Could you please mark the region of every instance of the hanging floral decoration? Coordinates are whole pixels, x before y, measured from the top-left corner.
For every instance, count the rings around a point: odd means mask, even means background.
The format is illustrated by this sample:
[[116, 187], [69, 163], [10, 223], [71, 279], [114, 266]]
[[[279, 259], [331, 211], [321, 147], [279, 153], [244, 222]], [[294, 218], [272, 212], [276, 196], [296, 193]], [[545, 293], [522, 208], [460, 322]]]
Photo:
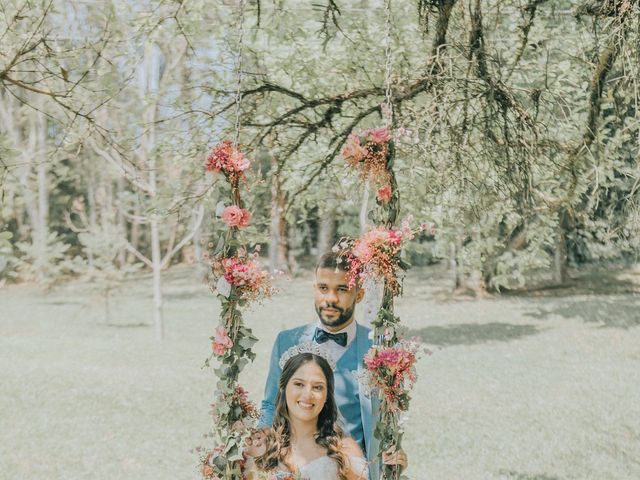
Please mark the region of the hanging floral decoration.
[[402, 257], [402, 251], [408, 242], [414, 239], [416, 234], [424, 230], [427, 225], [422, 225], [417, 229], [412, 229], [410, 217], [402, 221], [401, 228], [396, 229], [379, 226], [372, 229], [365, 233], [360, 239], [342, 241], [342, 247], [348, 252], [345, 256], [348, 263], [348, 273], [350, 289], [357, 283], [362, 284], [369, 278], [379, 281], [383, 281], [394, 295], [401, 294], [401, 272], [409, 268], [409, 264]]
[[208, 368], [215, 359], [213, 371], [217, 380], [215, 392], [215, 399], [210, 411], [213, 421], [213, 431], [205, 437], [213, 438], [214, 446], [210, 448], [198, 448], [200, 455], [200, 472], [205, 480], [241, 480], [243, 476], [244, 460], [242, 456], [244, 441], [255, 426], [259, 417], [258, 408], [249, 400], [247, 391], [238, 383], [239, 373], [256, 357], [252, 349], [257, 340], [250, 328], [244, 325], [241, 309], [251, 303], [268, 297], [274, 293], [269, 274], [260, 265], [257, 247], [250, 254], [243, 236], [243, 230], [250, 225], [252, 214], [242, 206], [240, 191], [241, 183], [251, 163], [237, 145], [229, 141], [223, 141], [214, 146], [206, 159], [205, 166], [207, 171], [224, 175], [230, 188], [221, 187], [220, 193], [229, 192], [229, 198], [221, 201], [217, 212], [219, 219], [218, 227], [219, 237], [217, 243], [209, 243], [210, 250], [205, 257], [210, 264], [209, 285], [221, 304], [219, 323], [211, 337], [211, 354], [204, 362]]
[[389, 183], [390, 177], [386, 165], [389, 149], [389, 144], [391, 136], [387, 128], [381, 128], [374, 128], [365, 130], [359, 133], [351, 133], [347, 139], [346, 143], [342, 150], [342, 154], [348, 164], [358, 170], [362, 178], [380, 186], [383, 196], [391, 190]]
[[238, 145], [226, 139], [214, 146], [207, 157], [205, 164], [206, 170], [212, 172], [222, 172], [232, 185], [236, 185], [243, 177], [244, 173], [250, 166], [250, 162], [240, 149]]
[[[347, 163], [359, 173], [361, 179], [374, 184], [377, 207], [368, 214], [375, 226], [357, 240], [342, 240], [338, 245], [342, 257], [348, 264], [348, 273], [351, 286], [370, 279], [383, 284], [382, 300], [376, 317], [372, 322], [374, 338], [374, 345], [365, 356], [365, 373], [360, 378], [365, 390], [372, 389], [378, 392], [373, 395], [379, 415], [374, 434], [380, 441], [379, 457], [390, 448], [401, 448], [402, 432], [399, 422], [399, 412], [408, 410], [411, 390], [416, 380], [415, 366], [418, 343], [401, 340], [398, 335], [399, 319], [394, 313], [394, 298], [402, 293], [402, 280], [404, 272], [410, 267], [403, 254], [404, 248], [418, 233], [428, 229], [432, 231], [432, 226], [425, 224], [412, 229], [410, 217], [402, 221], [400, 227], [396, 227], [400, 209], [400, 198], [393, 166], [395, 158], [395, 145], [389, 128], [383, 127], [350, 134], [345, 143], [342, 153]], [[382, 465], [381, 461], [381, 480], [388, 480], [400, 478], [399, 466]], [[391, 112], [390, 105], [382, 105]]]
[[263, 270], [259, 262], [257, 252], [248, 255], [244, 249], [240, 249], [237, 254], [227, 258], [221, 257], [216, 258], [212, 263], [212, 269], [213, 275], [217, 278], [216, 285], [216, 293], [228, 299], [233, 292], [238, 300], [243, 301], [254, 301], [269, 297], [275, 292], [271, 283], [271, 278], [267, 271]]
[[364, 357], [364, 361], [366, 368], [366, 380], [370, 389], [374, 388], [383, 394], [390, 413], [409, 410], [410, 392], [417, 378], [415, 366], [419, 345], [415, 342], [403, 340], [391, 346], [377, 345], [371, 348]]

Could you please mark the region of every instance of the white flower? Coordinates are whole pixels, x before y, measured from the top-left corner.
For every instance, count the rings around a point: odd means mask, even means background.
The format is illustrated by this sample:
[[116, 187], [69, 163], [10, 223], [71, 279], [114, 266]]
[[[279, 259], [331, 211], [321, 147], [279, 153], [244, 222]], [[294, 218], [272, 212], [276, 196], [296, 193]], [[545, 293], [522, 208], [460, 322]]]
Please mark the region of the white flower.
[[358, 383], [360, 387], [360, 393], [366, 397], [370, 398], [373, 390], [368, 370], [364, 369], [360, 371], [353, 371], [351, 372], [354, 376]]
[[228, 298], [231, 292], [231, 284], [226, 280], [224, 276], [221, 276], [218, 280], [216, 285], [216, 289], [218, 293], [226, 298]]

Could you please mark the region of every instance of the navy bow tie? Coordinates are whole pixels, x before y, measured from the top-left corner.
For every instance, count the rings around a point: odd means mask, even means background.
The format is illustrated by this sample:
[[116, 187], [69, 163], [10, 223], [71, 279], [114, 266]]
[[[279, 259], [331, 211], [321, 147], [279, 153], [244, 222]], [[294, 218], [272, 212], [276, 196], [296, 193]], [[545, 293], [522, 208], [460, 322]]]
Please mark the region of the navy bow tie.
[[347, 343], [347, 333], [345, 332], [334, 334], [318, 328], [317, 327], [314, 336], [314, 341], [319, 344], [321, 344], [331, 340], [341, 346], [345, 347]]

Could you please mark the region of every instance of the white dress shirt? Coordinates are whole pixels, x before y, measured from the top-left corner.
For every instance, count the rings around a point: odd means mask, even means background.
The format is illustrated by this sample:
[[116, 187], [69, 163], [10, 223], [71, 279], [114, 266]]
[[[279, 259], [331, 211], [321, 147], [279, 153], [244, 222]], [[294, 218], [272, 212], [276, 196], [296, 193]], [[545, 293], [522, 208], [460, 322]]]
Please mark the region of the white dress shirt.
[[329, 340], [321, 345], [323, 346], [335, 360], [337, 362], [349, 347], [351, 343], [356, 337], [357, 327], [355, 319], [353, 319], [347, 326], [338, 331], [331, 331], [319, 321], [318, 322], [316, 327], [329, 333], [336, 334], [346, 332], [347, 334], [347, 342], [344, 347], [333, 341]]

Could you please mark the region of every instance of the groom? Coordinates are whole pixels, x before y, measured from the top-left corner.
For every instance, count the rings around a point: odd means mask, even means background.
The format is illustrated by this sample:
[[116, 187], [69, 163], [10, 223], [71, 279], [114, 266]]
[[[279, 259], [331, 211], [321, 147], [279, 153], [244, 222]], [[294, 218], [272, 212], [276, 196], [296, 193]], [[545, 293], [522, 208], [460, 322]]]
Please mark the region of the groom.
[[[376, 419], [372, 414], [372, 406], [371, 399], [361, 391], [357, 375], [363, 368], [363, 358], [373, 343], [369, 338], [370, 329], [357, 323], [354, 317], [355, 306], [364, 297], [364, 290], [356, 286], [349, 288], [346, 262], [342, 261], [338, 253], [328, 252], [321, 257], [316, 267], [314, 287], [314, 304], [319, 322], [283, 331], [279, 333], [273, 347], [262, 408], [261, 426], [271, 426], [281, 370], [279, 364], [280, 356], [291, 347], [301, 343], [310, 341], [322, 345], [338, 363], [334, 372], [335, 382], [335, 399], [340, 412], [343, 430], [358, 442], [369, 461], [375, 460], [377, 454], [378, 442], [373, 435]], [[406, 465], [406, 457], [403, 451], [393, 452], [389, 451], [383, 457], [385, 463]], [[376, 480], [379, 474], [378, 469], [370, 468], [371, 479]]]

